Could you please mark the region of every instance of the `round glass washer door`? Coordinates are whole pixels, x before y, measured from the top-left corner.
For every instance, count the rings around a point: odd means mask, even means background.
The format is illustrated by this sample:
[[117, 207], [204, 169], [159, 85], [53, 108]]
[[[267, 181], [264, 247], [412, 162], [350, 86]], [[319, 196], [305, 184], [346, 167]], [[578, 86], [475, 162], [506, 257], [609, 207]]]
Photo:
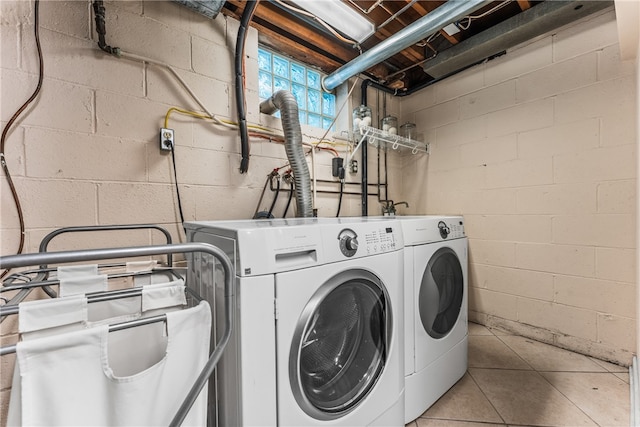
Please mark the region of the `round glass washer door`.
[[451, 331], [457, 322], [462, 307], [464, 287], [464, 280], [461, 262], [453, 249], [444, 247], [437, 250], [430, 259], [425, 270], [420, 284], [419, 299], [419, 313], [422, 324], [426, 332], [432, 337], [438, 339], [443, 337]]
[[289, 377], [293, 393], [299, 405], [308, 415], [321, 420], [337, 419], [356, 408], [372, 389], [384, 369], [391, 337], [391, 314], [388, 296], [380, 279], [369, 271], [358, 269], [352, 269], [336, 275], [319, 288], [306, 305], [296, 325], [289, 358]]

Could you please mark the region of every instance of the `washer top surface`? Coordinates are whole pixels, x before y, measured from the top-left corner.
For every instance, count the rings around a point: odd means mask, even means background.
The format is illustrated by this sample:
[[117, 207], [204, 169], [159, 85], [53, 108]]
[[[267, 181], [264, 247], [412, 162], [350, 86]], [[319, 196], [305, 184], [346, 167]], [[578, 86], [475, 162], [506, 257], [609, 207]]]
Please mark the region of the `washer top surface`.
[[275, 273], [382, 254], [403, 249], [403, 240], [399, 222], [356, 217], [348, 218], [306, 218], [259, 220], [185, 222], [185, 226], [192, 241], [206, 241], [222, 247], [229, 256], [236, 258], [236, 275], [243, 276]]

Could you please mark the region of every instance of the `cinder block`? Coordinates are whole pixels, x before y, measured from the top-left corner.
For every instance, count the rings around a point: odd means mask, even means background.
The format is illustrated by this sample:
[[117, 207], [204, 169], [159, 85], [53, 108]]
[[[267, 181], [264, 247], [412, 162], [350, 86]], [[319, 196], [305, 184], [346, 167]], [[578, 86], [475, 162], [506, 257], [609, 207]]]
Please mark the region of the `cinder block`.
[[635, 287], [631, 284], [579, 277], [560, 275], [554, 276], [555, 296], [555, 301], [561, 304], [592, 310], [600, 313], [626, 317], [635, 317]]
[[[142, 141], [158, 141], [158, 133], [169, 106], [141, 98], [106, 92], [96, 91], [96, 133], [100, 135], [111, 136]], [[141, 120], [141, 113], [143, 116], [144, 120]]]
[[[245, 44], [245, 55], [249, 58], [257, 59], [258, 55], [258, 32], [254, 27], [249, 27], [246, 37]], [[228, 48], [235, 52], [238, 31], [239, 27], [239, 21], [233, 18], [227, 17], [227, 29], [226, 44]]]
[[565, 123], [583, 120], [588, 118], [603, 117], [619, 114], [626, 110], [635, 111], [635, 83], [631, 75], [619, 78], [600, 82], [568, 92], [557, 95], [555, 99], [555, 118], [557, 123]]
[[187, 32], [172, 28], [163, 23], [143, 16], [141, 12], [133, 12], [127, 9], [136, 6], [136, 2], [117, 2], [117, 7], [109, 7], [115, 3], [107, 4], [106, 25], [109, 33], [109, 45], [120, 47], [123, 51], [145, 56], [155, 60], [164, 62], [182, 69], [191, 69], [190, 36]]
[[418, 124], [420, 129], [428, 129], [435, 128], [456, 122], [459, 118], [460, 110], [460, 103], [458, 99], [454, 99], [416, 112], [415, 115], [416, 124]]
[[488, 265], [476, 265], [476, 286], [484, 288], [499, 293], [547, 301], [553, 301], [554, 293], [553, 274], [511, 268], [499, 267]]
[[490, 164], [496, 164], [511, 161], [517, 159], [517, 138], [516, 134], [512, 134], [500, 137], [489, 138], [460, 146], [460, 166], [484, 166]]
[[635, 283], [636, 280], [635, 271], [637, 260], [635, 249], [611, 248], [600, 247], [595, 249], [596, 263], [595, 277], [601, 279], [630, 283]]
[[600, 118], [601, 124], [601, 133], [600, 146], [609, 146], [631, 144], [635, 144], [636, 132], [635, 125], [638, 115], [637, 111], [632, 108], [622, 110], [614, 111]]
[[560, 304], [532, 299], [526, 298], [519, 298], [517, 306], [518, 308], [518, 321], [531, 325], [573, 336], [594, 341], [596, 340], [596, 323], [597, 313], [591, 310], [586, 310]]
[[621, 61], [619, 43], [605, 48], [597, 52], [598, 56], [598, 80], [601, 81], [626, 76], [633, 75], [634, 71], [634, 65], [632, 61]]
[[588, 277], [594, 277], [595, 271], [595, 248], [586, 246], [529, 243], [528, 243], [515, 243], [515, 263], [508, 264], [508, 266], [544, 272], [555, 273]]
[[484, 238], [508, 242], [520, 242], [551, 243], [552, 233], [552, 219], [550, 216], [536, 215], [486, 215], [484, 222]]
[[549, 157], [560, 154], [574, 153], [598, 147], [600, 138], [600, 124], [598, 119], [593, 118], [545, 128], [524, 132], [518, 133], [518, 157], [524, 159], [532, 158]]
[[586, 245], [609, 247], [628, 248], [634, 247], [635, 243], [635, 223], [634, 216], [630, 214], [598, 214], [594, 215], [585, 215], [555, 216], [553, 219], [553, 242], [561, 244]]
[[1, 25], [17, 26], [22, 23], [33, 21], [33, 13], [34, 5], [32, 2], [20, 1], [4, 1], [0, 3], [0, 13], [2, 17]]
[[[553, 99], [544, 99], [517, 105], [514, 107], [498, 111], [486, 115], [488, 136], [497, 136], [537, 129], [545, 128], [554, 124], [554, 103]], [[535, 116], [535, 120], [531, 119]]]
[[[194, 72], [225, 82], [233, 82], [235, 77], [234, 70], [234, 52], [230, 50], [227, 46], [218, 44], [198, 37], [192, 37], [191, 43], [192, 57], [192, 64]], [[258, 73], [254, 69], [255, 73], [247, 74], [247, 80], [258, 80]]]
[[514, 266], [516, 259], [516, 244], [511, 242], [507, 242], [491, 240], [469, 239], [469, 262], [507, 267]]
[[[72, 232], [60, 234], [51, 240], [46, 249], [47, 252], [97, 248], [126, 247], [129, 246], [148, 245], [152, 243], [150, 235], [156, 233], [160, 235], [160, 231], [152, 231], [145, 229], [139, 230], [116, 230], [84, 232]], [[32, 230], [30, 234], [31, 239], [34, 244], [34, 251], [38, 251], [38, 247], [46, 235], [54, 231], [56, 227], [47, 228]], [[75, 225], [96, 225], [96, 222], [77, 224]], [[117, 224], [125, 224], [128, 222], [121, 222]]]
[[230, 174], [228, 159], [228, 155], [216, 151], [190, 148], [184, 147], [176, 152], [176, 166], [180, 173], [178, 179], [182, 184], [209, 185], [222, 186], [226, 183]]
[[[202, 107], [192, 98], [178, 80], [168, 70], [157, 67], [150, 67], [147, 76], [147, 95], [149, 99], [163, 104], [168, 104], [200, 112], [204, 112]], [[230, 87], [227, 83], [187, 71], [176, 69], [176, 73], [181, 77], [208, 111], [213, 114], [228, 118], [231, 114], [229, 96]]]
[[516, 199], [517, 209], [517, 213], [534, 214], [584, 214], [597, 212], [596, 203], [596, 184], [589, 184], [577, 183], [575, 184], [558, 184], [521, 188], [517, 189]]
[[[5, 69], [10, 69], [15, 70], [19, 69], [22, 53], [21, 45], [19, 43], [20, 24], [16, 23], [10, 23], [3, 20], [0, 24], [0, 35], [1, 41], [0, 60], [2, 64], [2, 68], [0, 70], [3, 74]], [[4, 17], [5, 9], [6, 7], [1, 8]], [[1, 2], [5, 4], [10, 2]]]
[[469, 119], [462, 119], [453, 123], [443, 126], [437, 128], [436, 131], [435, 141], [441, 144], [445, 144], [449, 146], [461, 145], [466, 143], [479, 141], [483, 139], [487, 136], [487, 118], [482, 116]]
[[[70, 0], [72, 1], [45, 1], [40, 3], [40, 23], [41, 27], [77, 38], [85, 39], [93, 37], [91, 24], [94, 20], [93, 9], [88, 3]], [[107, 16], [113, 3], [107, 3]], [[118, 3], [135, 3], [130, 1]], [[111, 35], [111, 30], [109, 29], [107, 34]], [[33, 35], [33, 28], [29, 32]]]
[[206, 121], [197, 121], [193, 123], [193, 147], [198, 148], [202, 148], [229, 153], [240, 153], [240, 141], [238, 131], [229, 129], [225, 129], [214, 125], [210, 122]]
[[[15, 353], [11, 354], [7, 354], [0, 358], [0, 388], [4, 390], [11, 387], [12, 383], [14, 368], [16, 361], [16, 354]], [[18, 341], [18, 335], [10, 335], [8, 336], [2, 336], [1, 343], [2, 346], [7, 346], [16, 344]]]
[[522, 76], [517, 79], [517, 95], [516, 97], [518, 102], [525, 102], [550, 96], [569, 91], [576, 88], [582, 87], [595, 82], [597, 77], [597, 55], [595, 51], [581, 56], [556, 63]]
[[597, 318], [598, 332], [597, 341], [606, 344], [615, 348], [627, 350], [633, 352], [636, 350], [636, 320], [632, 317], [626, 317], [604, 314], [599, 313]]
[[25, 217], [25, 222], [30, 228], [47, 227], [58, 227], [93, 224], [96, 217], [96, 188], [94, 183], [68, 180], [49, 179], [26, 179], [19, 182], [18, 190], [21, 197], [21, 202]]
[[147, 175], [145, 157], [146, 152], [144, 143], [133, 141], [124, 141], [118, 138], [104, 137], [92, 134], [82, 134], [34, 128], [27, 128], [26, 133], [26, 156], [28, 160], [27, 173], [29, 177], [42, 178], [53, 177], [57, 178], [87, 180], [140, 181], [147, 181]]
[[[92, 90], [56, 80], [45, 78], [39, 97], [32, 103], [26, 114], [22, 116], [21, 124], [81, 132], [91, 132], [92, 128], [93, 104]], [[1, 104], [2, 120], [7, 120], [31, 95], [37, 84], [37, 76], [29, 75], [24, 73], [7, 70], [2, 71], [2, 85], [3, 93]]]
[[[100, 50], [96, 43], [85, 39], [80, 39], [53, 31], [41, 29], [41, 42], [46, 66], [45, 70], [47, 77], [87, 87], [93, 89], [100, 89], [127, 94], [133, 96], [144, 96], [144, 67], [142, 63], [114, 57]], [[22, 68], [37, 75], [38, 69], [38, 61], [36, 53], [35, 41], [31, 38], [23, 38], [23, 52]]]
[[178, 220], [179, 214], [173, 185], [163, 184], [116, 183], [102, 183], [98, 186], [98, 220], [100, 224], [143, 223], [166, 223]]
[[511, 320], [517, 320], [517, 297], [498, 292], [477, 288], [469, 288], [469, 309], [478, 312]]
[[451, 193], [445, 194], [445, 197], [452, 197], [459, 198], [461, 207], [459, 211], [464, 213], [465, 215], [470, 213], [487, 215], [496, 214], [516, 214], [516, 189], [499, 188], [501, 189], [483, 189], [468, 191], [458, 191]]
[[[0, 256], [12, 255], [17, 254], [19, 246], [20, 236], [21, 232], [20, 232], [17, 219], [11, 222], [4, 220], [9, 213], [13, 213], [15, 211], [11, 206], [12, 202], [6, 201], [2, 199], [3, 207], [3, 211], [1, 217], [3, 226], [0, 230]], [[11, 208], [11, 212], [4, 212], [5, 210], [9, 211]], [[27, 246], [27, 242], [25, 242], [25, 246]]]
[[597, 185], [597, 212], [607, 214], [631, 214], [635, 213], [636, 205], [636, 182], [633, 180], [616, 181], [601, 183]]
[[487, 188], [510, 188], [549, 184], [553, 183], [553, 161], [549, 158], [541, 158], [543, 159], [515, 160], [498, 164], [489, 164], [485, 167], [486, 171], [486, 184]]
[[486, 65], [484, 73], [485, 83], [488, 86], [496, 84], [542, 68], [552, 63], [552, 37], [544, 37], [544, 38], [525, 44], [507, 50], [507, 54], [489, 61]]
[[554, 62], [558, 62], [570, 58], [616, 44], [618, 40], [617, 35], [617, 30], [615, 18], [615, 13], [612, 6], [608, 11], [588, 18], [577, 23], [571, 24], [557, 32], [553, 37], [553, 56]]
[[432, 144], [431, 149], [429, 162], [431, 167], [431, 171], [439, 171], [456, 170], [460, 168], [461, 164], [461, 150], [459, 146], [448, 147], [444, 144], [437, 144]]
[[635, 146], [631, 145], [624, 145], [622, 146], [606, 147], [563, 155], [554, 156], [553, 161], [553, 170], [554, 182], [559, 183], [593, 183], [602, 181], [617, 180], [625, 180], [635, 178]]
[[510, 107], [516, 104], [516, 84], [515, 80], [512, 80], [494, 85], [474, 92], [464, 96], [460, 100], [460, 114], [461, 118], [469, 118], [483, 115]]
[[472, 67], [433, 85], [435, 92], [436, 102], [441, 103], [479, 90], [484, 87], [484, 78], [482, 69], [476, 67]]
[[418, 91], [411, 95], [402, 98], [400, 105], [400, 114], [399, 118], [403, 118], [403, 121], [412, 120], [409, 116], [421, 110], [434, 106], [436, 102], [435, 89], [433, 85], [432, 85]]

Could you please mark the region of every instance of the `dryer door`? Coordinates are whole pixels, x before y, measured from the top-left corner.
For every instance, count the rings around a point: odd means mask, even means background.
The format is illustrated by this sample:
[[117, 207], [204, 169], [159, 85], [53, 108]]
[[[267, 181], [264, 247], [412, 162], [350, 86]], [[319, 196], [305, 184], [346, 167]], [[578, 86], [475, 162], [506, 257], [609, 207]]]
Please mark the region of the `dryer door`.
[[460, 314], [464, 295], [464, 280], [462, 266], [460, 261], [454, 250], [448, 247], [442, 247], [436, 251], [430, 259], [423, 274], [420, 285], [418, 309], [421, 321], [425, 331], [433, 338], [438, 339], [444, 337], [453, 329]]
[[321, 420], [335, 419], [351, 411], [368, 393], [373, 387], [384, 369], [388, 350], [391, 317], [389, 311], [388, 297], [378, 277], [368, 271], [353, 269], [336, 275], [319, 288], [305, 306], [296, 326], [290, 351], [289, 366], [289, 376], [293, 393], [299, 405], [308, 415]]

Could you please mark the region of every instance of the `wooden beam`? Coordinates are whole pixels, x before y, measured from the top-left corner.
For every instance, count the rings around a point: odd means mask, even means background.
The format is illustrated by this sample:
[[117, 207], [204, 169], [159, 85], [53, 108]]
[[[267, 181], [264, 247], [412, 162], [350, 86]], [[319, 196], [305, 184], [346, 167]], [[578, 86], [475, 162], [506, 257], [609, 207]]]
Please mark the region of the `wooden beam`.
[[531, 4], [529, 0], [517, 0], [518, 4], [520, 7], [523, 12], [531, 7]]

